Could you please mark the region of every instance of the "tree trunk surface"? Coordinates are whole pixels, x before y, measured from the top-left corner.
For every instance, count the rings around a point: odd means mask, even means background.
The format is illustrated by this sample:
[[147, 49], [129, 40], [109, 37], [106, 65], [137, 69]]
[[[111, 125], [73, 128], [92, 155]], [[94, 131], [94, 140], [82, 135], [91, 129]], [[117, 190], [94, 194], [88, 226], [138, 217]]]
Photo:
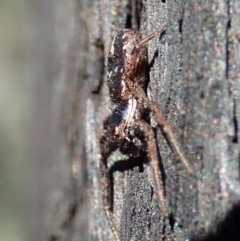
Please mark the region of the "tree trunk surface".
[[159, 0], [144, 1], [134, 0], [110, 0], [94, 1], [84, 0], [76, 1], [72, 0], [60, 5], [56, 11], [56, 18], [59, 24], [56, 29], [57, 38], [60, 46], [58, 75], [54, 84], [54, 123], [60, 130], [58, 142], [58, 150], [55, 154], [53, 177], [56, 181], [51, 193], [50, 206], [47, 219], [49, 228], [47, 240], [69, 241], [86, 240], [114, 241], [102, 204], [99, 166], [100, 158], [99, 140], [102, 132], [104, 118], [110, 114], [114, 107], [110, 100], [106, 80], [106, 61], [111, 42], [118, 29], [131, 28], [139, 31], [143, 37], [153, 32], [163, 24], [167, 22], [167, 29], [161, 38], [155, 38], [148, 44], [149, 78], [147, 89], [147, 97], [157, 103], [169, 120], [185, 154], [189, 160], [195, 172], [190, 175], [182, 163], [178, 159], [152, 118], [150, 122], [155, 131], [162, 168], [164, 172], [164, 182], [166, 193], [166, 200], [169, 204], [171, 213], [170, 218], [164, 218], [157, 195], [153, 177], [148, 161], [144, 156], [135, 162], [117, 151], [110, 156], [108, 163], [113, 175], [113, 208], [114, 218], [119, 230], [121, 240], [231, 240], [240, 240], [240, 145], [240, 30], [240, 4], [238, 0], [189, 1]]

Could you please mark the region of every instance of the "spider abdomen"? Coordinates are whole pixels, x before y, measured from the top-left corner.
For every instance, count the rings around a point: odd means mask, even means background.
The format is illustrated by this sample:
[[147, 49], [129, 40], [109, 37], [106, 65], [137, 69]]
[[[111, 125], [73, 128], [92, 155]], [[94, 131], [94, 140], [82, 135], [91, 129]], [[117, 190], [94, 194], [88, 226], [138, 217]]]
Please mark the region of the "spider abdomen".
[[148, 63], [147, 56], [147, 50], [145, 46], [140, 46], [138, 45], [141, 40], [140, 34], [130, 29], [123, 29], [118, 32], [113, 39], [108, 57], [107, 64], [107, 75], [109, 91], [110, 96], [111, 100], [115, 103], [119, 103], [129, 99], [133, 96], [126, 83], [128, 81], [136, 83], [144, 89], [147, 78]]

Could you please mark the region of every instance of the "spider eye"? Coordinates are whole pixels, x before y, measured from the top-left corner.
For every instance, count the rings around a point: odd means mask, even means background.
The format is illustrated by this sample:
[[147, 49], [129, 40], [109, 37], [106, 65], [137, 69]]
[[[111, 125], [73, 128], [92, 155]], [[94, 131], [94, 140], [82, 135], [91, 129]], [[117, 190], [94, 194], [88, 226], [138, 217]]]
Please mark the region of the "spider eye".
[[108, 59], [108, 64], [111, 65], [114, 63], [114, 59], [113, 55], [109, 54]]
[[119, 129], [120, 126], [126, 122], [126, 117], [128, 112], [129, 106], [128, 107], [128, 102], [124, 103], [123, 103], [117, 106], [114, 110], [110, 120], [110, 126], [112, 130], [116, 130], [117, 127]]

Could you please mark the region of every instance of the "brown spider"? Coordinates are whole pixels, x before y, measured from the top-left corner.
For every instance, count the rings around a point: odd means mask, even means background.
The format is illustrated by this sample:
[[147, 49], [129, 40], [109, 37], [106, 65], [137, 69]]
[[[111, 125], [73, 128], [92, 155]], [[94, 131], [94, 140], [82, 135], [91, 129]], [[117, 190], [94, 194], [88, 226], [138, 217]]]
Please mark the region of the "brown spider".
[[158, 105], [148, 99], [144, 91], [148, 74], [148, 64], [146, 43], [166, 30], [166, 26], [164, 25], [152, 34], [141, 40], [140, 34], [130, 29], [124, 29], [118, 32], [114, 38], [109, 52], [107, 64], [108, 84], [110, 97], [112, 102], [117, 105], [112, 114], [106, 118], [103, 124], [103, 133], [100, 142], [101, 159], [100, 162], [102, 193], [103, 204], [111, 230], [116, 240], [119, 240], [119, 234], [114, 224], [110, 201], [110, 178], [109, 169], [107, 164], [107, 160], [111, 153], [118, 149], [123, 153], [132, 156], [137, 156], [142, 150], [146, 151], [149, 162], [152, 167], [157, 189], [158, 198], [161, 203], [164, 215], [168, 216], [169, 212], [164, 196], [164, 191], [162, 175], [159, 166], [158, 154], [156, 142], [153, 130], [149, 124], [143, 120], [143, 113], [150, 112], [155, 115], [158, 125], [164, 133], [175, 153], [187, 168], [190, 173], [191, 171], [188, 160], [184, 155], [168, 121]]

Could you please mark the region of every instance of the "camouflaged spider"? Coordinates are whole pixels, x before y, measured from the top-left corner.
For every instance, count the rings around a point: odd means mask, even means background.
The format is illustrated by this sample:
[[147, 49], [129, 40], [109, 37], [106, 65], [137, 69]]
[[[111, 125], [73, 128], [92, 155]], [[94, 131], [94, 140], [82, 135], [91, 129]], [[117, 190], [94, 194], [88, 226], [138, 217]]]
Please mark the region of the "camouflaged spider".
[[103, 133], [101, 137], [100, 144], [101, 159], [100, 164], [102, 192], [103, 205], [109, 222], [110, 227], [116, 240], [119, 240], [119, 234], [114, 224], [113, 217], [110, 207], [110, 178], [109, 169], [107, 164], [107, 160], [111, 153], [118, 149], [123, 153], [132, 156], [137, 156], [142, 150], [146, 151], [149, 162], [152, 168], [157, 190], [159, 200], [161, 203], [164, 215], [168, 217], [168, 208], [165, 202], [164, 195], [164, 190], [161, 172], [159, 168], [159, 164], [157, 147], [153, 129], [148, 123], [143, 120], [143, 113], [150, 112], [155, 115], [158, 125], [168, 140], [175, 153], [191, 173], [191, 170], [188, 160], [184, 155], [168, 121], [158, 105], [148, 99], [144, 91], [148, 74], [148, 64], [146, 43], [166, 30], [166, 26], [164, 25], [152, 34], [141, 40], [140, 34], [130, 29], [123, 29], [117, 33], [112, 42], [107, 62], [107, 75], [110, 98], [113, 103], [118, 105], [113, 111], [112, 115], [107, 117], [104, 122]]

